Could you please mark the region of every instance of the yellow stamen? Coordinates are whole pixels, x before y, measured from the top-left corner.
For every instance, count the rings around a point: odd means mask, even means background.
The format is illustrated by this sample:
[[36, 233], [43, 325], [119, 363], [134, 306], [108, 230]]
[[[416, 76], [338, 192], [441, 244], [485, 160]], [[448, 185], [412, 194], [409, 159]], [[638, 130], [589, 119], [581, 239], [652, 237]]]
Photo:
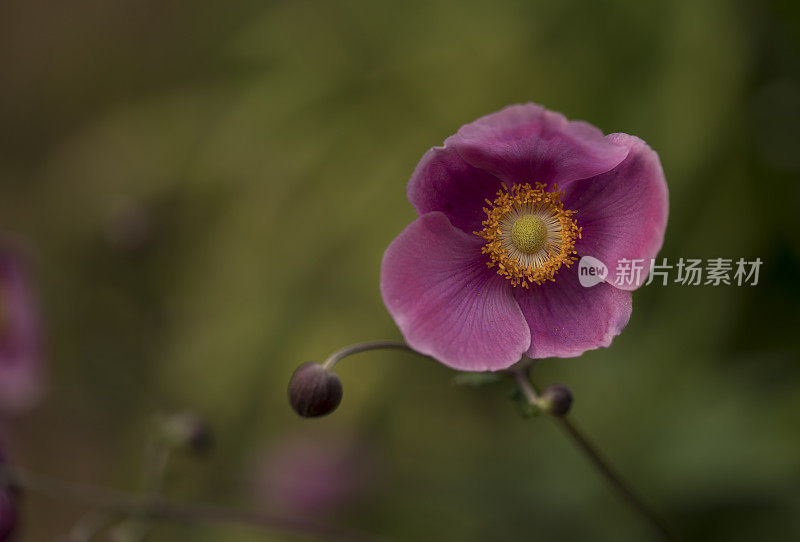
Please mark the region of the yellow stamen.
[[483, 229], [475, 233], [488, 241], [481, 251], [491, 257], [487, 267], [497, 266], [498, 274], [510, 280], [512, 286], [522, 285], [526, 289], [531, 284], [541, 284], [548, 280], [552, 281], [561, 266], [570, 267], [576, 260], [575, 241], [581, 237], [581, 230], [572, 217], [577, 211], [563, 209], [559, 191], [545, 192], [545, 183], [537, 183], [533, 189], [529, 184], [515, 185], [509, 190], [504, 184], [494, 201], [486, 200], [490, 207], [484, 209], [488, 218], [482, 222]]

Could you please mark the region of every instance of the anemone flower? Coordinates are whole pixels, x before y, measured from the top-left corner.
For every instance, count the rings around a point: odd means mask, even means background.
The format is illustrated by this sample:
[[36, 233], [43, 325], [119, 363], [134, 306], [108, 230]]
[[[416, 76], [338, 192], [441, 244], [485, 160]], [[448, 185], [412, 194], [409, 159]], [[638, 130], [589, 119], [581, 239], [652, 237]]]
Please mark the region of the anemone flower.
[[463, 126], [440, 147], [434, 147], [423, 156], [408, 184], [407, 197], [419, 215], [387, 248], [382, 262], [381, 289], [385, 304], [410, 347], [456, 369], [471, 371], [504, 370], [526, 355], [532, 358], [575, 357], [590, 349], [608, 346], [628, 323], [632, 308], [632, 293], [646, 278], [648, 265], [637, 279], [617, 284], [611, 276], [592, 287], [581, 286], [576, 263], [581, 256], [593, 256], [612, 270], [625, 260], [652, 260], [662, 245], [668, 211], [667, 186], [658, 156], [642, 139], [624, 134], [603, 135], [599, 129], [532, 104], [514, 105]]

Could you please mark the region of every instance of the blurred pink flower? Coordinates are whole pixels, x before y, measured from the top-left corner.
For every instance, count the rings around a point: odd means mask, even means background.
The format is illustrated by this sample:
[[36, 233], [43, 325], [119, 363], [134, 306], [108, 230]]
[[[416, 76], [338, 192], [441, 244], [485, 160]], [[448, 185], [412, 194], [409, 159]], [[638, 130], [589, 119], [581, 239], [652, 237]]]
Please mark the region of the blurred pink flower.
[[315, 434], [287, 438], [270, 446], [258, 461], [253, 479], [253, 494], [255, 499], [273, 511], [293, 516], [329, 515], [356, 503], [369, 493], [374, 477], [375, 463], [371, 447], [358, 438], [335, 434]]
[[0, 410], [8, 412], [19, 412], [32, 406], [41, 396], [44, 386], [42, 339], [38, 306], [28, 269], [20, 251], [6, 243], [0, 246]]
[[381, 289], [385, 304], [410, 347], [456, 369], [471, 371], [504, 370], [526, 355], [533, 358], [578, 356], [587, 350], [609, 345], [628, 323], [632, 308], [632, 290], [643, 284], [646, 268], [638, 281], [622, 287], [606, 281], [591, 288], [580, 286], [575, 263], [580, 256], [593, 256], [613, 270], [621, 259], [653, 259], [662, 245], [668, 211], [667, 187], [658, 155], [641, 139], [625, 134], [606, 135], [586, 122], [569, 121], [562, 115], [533, 104], [513, 105], [461, 127], [456, 134], [424, 155], [409, 181], [407, 195], [419, 215], [387, 248], [382, 264]]

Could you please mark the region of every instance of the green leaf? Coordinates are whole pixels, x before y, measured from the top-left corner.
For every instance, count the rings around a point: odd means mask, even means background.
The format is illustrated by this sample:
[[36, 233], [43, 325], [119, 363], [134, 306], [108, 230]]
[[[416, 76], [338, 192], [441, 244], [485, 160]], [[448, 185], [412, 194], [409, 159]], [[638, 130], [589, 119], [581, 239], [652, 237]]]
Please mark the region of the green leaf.
[[510, 397], [517, 408], [517, 410], [522, 417], [527, 419], [532, 417], [539, 416], [542, 412], [539, 408], [529, 403], [527, 399], [519, 389], [515, 389], [511, 394]]
[[502, 379], [501, 375], [496, 373], [484, 372], [462, 372], [454, 376], [453, 381], [454, 385], [463, 386], [477, 387], [500, 382]]

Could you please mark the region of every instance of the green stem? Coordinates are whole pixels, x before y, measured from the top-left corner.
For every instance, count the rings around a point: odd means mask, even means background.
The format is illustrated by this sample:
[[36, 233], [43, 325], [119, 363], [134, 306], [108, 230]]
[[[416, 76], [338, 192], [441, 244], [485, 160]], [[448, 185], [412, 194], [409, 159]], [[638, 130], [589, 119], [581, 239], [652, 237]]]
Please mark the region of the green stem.
[[[644, 519], [666, 540], [671, 541], [676, 539], [665, 523], [645, 502], [599, 452], [591, 442], [576, 426], [567, 416], [559, 417], [553, 416], [561, 428], [578, 447], [593, 466], [632, 509]], [[399, 349], [416, 352], [405, 343], [396, 341], [371, 341], [352, 345], [344, 348], [334, 353], [323, 363], [323, 367], [330, 371], [341, 360], [350, 355], [371, 350], [382, 349]], [[539, 395], [529, 376], [532, 360], [526, 359], [505, 372], [514, 377], [519, 388], [530, 405], [536, 408], [540, 408]]]
[[91, 511], [79, 519], [70, 530], [67, 539], [70, 542], [88, 542], [97, 535], [117, 521], [117, 518], [95, 511]]
[[[163, 487], [166, 476], [167, 468], [172, 451], [172, 447], [165, 441], [161, 435], [154, 436], [146, 449], [142, 480], [144, 492], [150, 503], [156, 503], [163, 498]], [[132, 515], [120, 522], [112, 530], [112, 539], [127, 542], [142, 542], [154, 528], [153, 520], [149, 517]]]
[[327, 371], [331, 371], [340, 360], [351, 355], [371, 350], [386, 349], [396, 349], [405, 350], [414, 353], [418, 353], [405, 343], [397, 341], [369, 341], [348, 346], [335, 352], [328, 357], [322, 365]]
[[[625, 502], [660, 534], [664, 540], [672, 541], [676, 539], [666, 524], [643, 500], [601, 454], [596, 447], [567, 416], [559, 417], [553, 416], [557, 424], [578, 447], [584, 455]], [[531, 381], [527, 369], [514, 371], [513, 375], [519, 387], [529, 404], [537, 408], [539, 396], [535, 386]]]

